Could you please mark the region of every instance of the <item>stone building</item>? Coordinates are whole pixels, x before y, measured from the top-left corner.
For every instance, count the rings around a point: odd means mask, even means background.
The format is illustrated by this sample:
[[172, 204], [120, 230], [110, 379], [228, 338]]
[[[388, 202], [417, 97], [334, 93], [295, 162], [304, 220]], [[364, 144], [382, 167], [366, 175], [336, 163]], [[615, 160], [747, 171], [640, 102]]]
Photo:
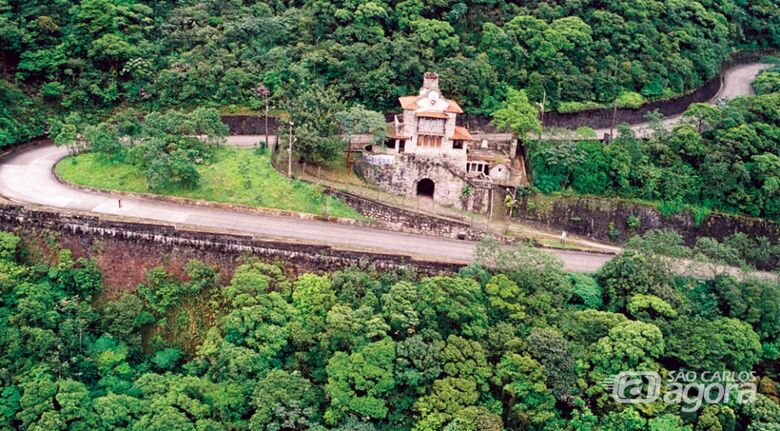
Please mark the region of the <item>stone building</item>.
[[495, 190], [518, 187], [524, 179], [522, 161], [516, 158], [516, 142], [500, 142], [483, 139], [457, 123], [458, 115], [464, 112], [457, 103], [442, 96], [436, 73], [425, 73], [423, 83], [418, 95], [399, 98], [403, 113], [394, 116], [393, 122], [388, 125], [387, 139], [383, 148], [374, 147], [364, 153], [362, 159], [356, 166], [358, 173], [366, 180], [376, 184], [389, 191], [403, 195], [430, 198], [442, 204], [472, 211], [490, 212]]

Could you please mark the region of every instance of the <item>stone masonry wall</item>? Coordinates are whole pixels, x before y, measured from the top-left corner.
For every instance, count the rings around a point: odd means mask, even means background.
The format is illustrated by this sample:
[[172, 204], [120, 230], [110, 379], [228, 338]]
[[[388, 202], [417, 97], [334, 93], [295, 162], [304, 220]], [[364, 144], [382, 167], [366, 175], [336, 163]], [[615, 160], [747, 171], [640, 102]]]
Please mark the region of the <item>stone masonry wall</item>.
[[[424, 214], [390, 206], [376, 201], [333, 189], [325, 189], [326, 193], [343, 200], [351, 207], [373, 220], [366, 221], [344, 218], [326, 217], [305, 213], [267, 208], [207, 201], [174, 196], [159, 195], [150, 193], [113, 192], [118, 195], [165, 202], [170, 202], [181, 205], [200, 206], [236, 212], [294, 218], [305, 220], [316, 220], [342, 224], [405, 232], [425, 235], [442, 236], [464, 239], [479, 240], [482, 235], [481, 231], [471, 229], [468, 224], [454, 219]], [[92, 193], [104, 193], [103, 190], [71, 183], [60, 178], [55, 173], [55, 178], [61, 183], [69, 187]]]
[[[447, 166], [443, 160], [438, 158], [419, 157], [409, 154], [404, 154], [397, 157], [395, 163], [380, 165], [371, 164], [362, 159], [354, 165], [356, 172], [363, 179], [393, 193], [411, 197], [416, 196], [418, 182], [426, 177], [434, 182], [434, 201], [440, 204], [470, 211], [483, 212], [487, 210], [487, 199], [488, 189], [475, 186], [454, 173], [451, 168]], [[471, 191], [464, 196], [464, 190], [468, 187]]]
[[472, 240], [478, 240], [483, 237], [483, 232], [472, 228], [468, 223], [458, 220], [419, 213], [402, 209], [346, 192], [329, 189], [328, 193], [339, 198], [352, 208], [364, 215], [384, 222], [390, 229], [411, 232], [423, 232], [433, 235]]
[[[665, 116], [671, 116], [683, 113], [691, 103], [704, 102], [716, 97], [721, 88], [725, 70], [736, 65], [759, 61], [763, 55], [775, 54], [774, 50], [736, 52], [732, 57], [721, 64], [721, 72], [705, 82], [699, 87], [687, 93], [668, 99], [652, 101], [645, 104], [637, 109], [623, 108], [613, 112], [613, 108], [595, 109], [569, 113], [545, 112], [544, 127], [556, 127], [573, 129], [584, 126], [596, 129], [611, 127], [613, 114], [615, 115], [615, 126], [625, 122], [631, 124], [644, 122], [647, 113], [657, 110]], [[474, 131], [495, 132], [498, 130], [490, 123], [491, 118], [487, 116], [463, 114], [461, 117], [463, 125]]]
[[224, 280], [229, 280], [233, 270], [247, 258], [256, 257], [264, 261], [283, 264], [288, 271], [297, 272], [309, 271], [313, 272], [330, 271], [354, 267], [381, 270], [412, 268], [422, 274], [442, 274], [456, 272], [461, 265], [442, 262], [417, 260], [405, 255], [401, 255], [338, 250], [329, 246], [282, 242], [262, 239], [250, 236], [191, 231], [171, 226], [108, 220], [78, 213], [61, 213], [45, 210], [32, 209], [12, 204], [0, 204], [0, 230], [11, 231], [22, 237], [28, 244], [36, 244], [40, 248], [70, 248], [76, 257], [89, 257], [95, 259], [103, 272], [110, 296], [122, 290], [135, 288], [150, 268], [160, 265], [169, 271], [180, 275], [186, 262], [196, 258], [219, 268]]
[[[721, 240], [737, 232], [741, 232], [752, 238], [764, 236], [773, 242], [780, 241], [780, 225], [769, 220], [716, 213], [708, 214], [699, 224], [688, 212], [664, 217], [658, 210], [650, 206], [594, 197], [554, 197], [542, 195], [537, 195], [525, 198], [516, 213], [516, 217], [532, 222], [551, 226], [572, 233], [608, 242], [624, 241], [633, 235], [640, 235], [651, 229], [671, 229], [677, 231], [689, 246], [694, 244], [697, 238], [704, 236]], [[638, 227], [632, 229], [627, 222], [631, 215], [640, 221]]]
[[[265, 117], [262, 115], [221, 115], [221, 121], [228, 126], [230, 135], [262, 135], [266, 134], [265, 125]], [[278, 126], [276, 117], [269, 116], [268, 121], [268, 135], [275, 135]]]

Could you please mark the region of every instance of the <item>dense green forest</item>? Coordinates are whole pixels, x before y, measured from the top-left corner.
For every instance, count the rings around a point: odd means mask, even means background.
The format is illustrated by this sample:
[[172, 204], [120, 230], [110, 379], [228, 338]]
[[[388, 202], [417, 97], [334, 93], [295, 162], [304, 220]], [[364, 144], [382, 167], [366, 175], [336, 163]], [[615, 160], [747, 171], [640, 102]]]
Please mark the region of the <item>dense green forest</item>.
[[780, 221], [780, 66], [761, 74], [754, 83], [758, 96], [737, 98], [720, 108], [704, 104], [692, 104], [685, 113], [683, 123], [668, 131], [660, 122], [660, 116], [650, 116], [654, 134], [647, 140], [637, 139], [628, 127], [619, 128], [619, 136], [607, 146], [598, 141], [574, 137], [570, 139], [533, 144], [530, 152], [535, 174], [534, 185], [543, 192], [570, 192], [638, 199], [663, 202], [664, 212], [678, 213], [688, 205]]
[[780, 45], [780, 12], [775, 1], [595, 1], [566, 0], [517, 2], [499, 0], [307, 1], [290, 2], [86, 0], [80, 1], [0, 0], [0, 57], [3, 79], [0, 85], [0, 146], [43, 134], [47, 116], [72, 112], [100, 113], [131, 105], [146, 111], [207, 105], [259, 107], [252, 89], [263, 82], [276, 105], [315, 81], [327, 86], [346, 99], [379, 111], [396, 110], [396, 96], [416, 93], [423, 70], [439, 71], [444, 91], [471, 113], [491, 113], [505, 96], [507, 87], [525, 88], [534, 102], [546, 92], [549, 109], [607, 103], [619, 96], [636, 94], [652, 100], [691, 90], [718, 72], [720, 62], [736, 49]]
[[[673, 232], [655, 232], [629, 242], [627, 250], [590, 275], [567, 273], [553, 256], [523, 246], [510, 251], [487, 242], [478, 247], [476, 263], [451, 276], [425, 277], [410, 271], [348, 270], [310, 275], [249, 258], [230, 275], [199, 261], [190, 261], [179, 275], [154, 267], [136, 288], [118, 293], [105, 288], [98, 264], [61, 249], [51, 258], [13, 234], [0, 232], [0, 429], [50, 430], [455, 431], [780, 431], [780, 286], [776, 279], [739, 278], [722, 273], [707, 282], [677, 274], [661, 252], [687, 259], [707, 258], [716, 263], [777, 265], [780, 249], [765, 239], [734, 235], [721, 242], [702, 238], [690, 249]], [[197, 167], [215, 162], [218, 144], [227, 132], [218, 113], [262, 110], [267, 92], [273, 111], [284, 111], [298, 124], [296, 154], [317, 165], [341, 153], [340, 131], [385, 129], [380, 113], [398, 110], [396, 97], [416, 93], [423, 71], [439, 72], [443, 91], [471, 113], [510, 112], [503, 100], [523, 99], [529, 122], [535, 121], [535, 101], [559, 111], [666, 98], [695, 89], [719, 71], [720, 63], [737, 50], [780, 47], [780, 10], [775, 0], [619, 0], [615, 1], [563, 0], [508, 2], [501, 0], [320, 0], [282, 1], [0, 0], [0, 147], [47, 134], [73, 152], [89, 150], [106, 165], [124, 163], [140, 172], [149, 190], [196, 189], [202, 180]], [[692, 104], [683, 124], [667, 131], [653, 115], [654, 136], [640, 141], [624, 126], [608, 145], [580, 136], [553, 142], [526, 142], [536, 189], [544, 192], [579, 193], [661, 202], [668, 214], [689, 208], [726, 211], [780, 221], [780, 69], [763, 72], [754, 84], [757, 94], [719, 106]], [[758, 394], [754, 403], [727, 402], [688, 409], [694, 403], [619, 404], [603, 384], [611, 375], [630, 370], [654, 371], [665, 377], [677, 371], [741, 371], [754, 373]]]
[[[621, 254], [592, 276], [565, 273], [553, 257], [532, 249], [504, 250], [485, 242], [478, 251], [479, 262], [453, 276], [421, 277], [407, 271], [341, 271], [330, 274], [290, 274], [281, 267], [249, 259], [224, 281], [218, 270], [196, 260], [186, 264], [182, 279], [155, 267], [135, 291], [105, 293], [97, 265], [63, 250], [48, 264], [34, 259], [41, 251], [4, 232], [0, 236], [0, 428], [39, 430], [339, 430], [344, 431], [401, 430], [496, 431], [500, 430], [685, 431], [771, 431], [780, 428], [778, 393], [780, 341], [780, 284], [723, 275], [706, 282], [671, 275], [666, 262], [634, 251]], [[758, 392], [755, 402], [704, 405], [692, 410], [680, 404], [619, 405], [601, 383], [607, 376], [626, 370], [753, 371]]]

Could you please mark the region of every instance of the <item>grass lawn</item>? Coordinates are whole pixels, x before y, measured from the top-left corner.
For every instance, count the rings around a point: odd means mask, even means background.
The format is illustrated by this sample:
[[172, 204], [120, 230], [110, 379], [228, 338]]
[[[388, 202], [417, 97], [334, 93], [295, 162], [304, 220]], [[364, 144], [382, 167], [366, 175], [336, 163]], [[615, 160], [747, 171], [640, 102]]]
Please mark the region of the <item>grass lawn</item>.
[[[319, 215], [323, 214], [323, 194], [321, 189], [315, 185], [296, 180], [290, 181], [271, 166], [269, 155], [259, 155], [254, 149], [242, 149], [230, 147], [221, 147], [217, 149], [216, 162], [206, 165], [198, 165], [197, 169], [201, 176], [199, 186], [194, 189], [175, 189], [157, 193], [167, 195], [218, 202], [301, 212]], [[102, 160], [97, 153], [85, 153], [67, 158], [56, 164], [56, 173], [60, 178], [76, 184], [107, 190], [150, 193], [142, 170], [135, 166], [124, 163], [113, 163]], [[367, 219], [344, 203], [332, 197], [328, 197], [328, 208], [330, 216], [360, 219]]]

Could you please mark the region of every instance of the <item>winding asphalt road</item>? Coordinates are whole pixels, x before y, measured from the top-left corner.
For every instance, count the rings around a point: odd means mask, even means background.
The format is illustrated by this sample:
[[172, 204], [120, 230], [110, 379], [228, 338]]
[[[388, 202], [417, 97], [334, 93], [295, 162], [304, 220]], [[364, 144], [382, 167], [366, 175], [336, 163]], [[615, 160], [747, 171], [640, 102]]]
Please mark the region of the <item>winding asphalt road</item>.
[[[326, 222], [235, 212], [224, 210], [164, 202], [148, 199], [123, 196], [111, 193], [91, 193], [69, 187], [57, 181], [53, 173], [54, 164], [67, 155], [67, 149], [48, 145], [28, 149], [0, 163], [0, 194], [12, 201], [22, 203], [164, 222], [192, 228], [203, 228], [252, 234], [258, 237], [331, 245], [337, 248], [352, 249], [410, 255], [416, 258], [461, 263], [467, 263], [473, 260], [474, 242], [457, 240]], [[611, 256], [592, 253], [557, 251], [569, 271], [590, 272], [600, 267]], [[118, 197], [122, 197], [122, 207], [118, 205]]]
[[[461, 263], [467, 263], [473, 260], [474, 242], [403, 233], [385, 230], [318, 221], [236, 212], [218, 209], [165, 202], [149, 199], [123, 196], [111, 193], [92, 193], [69, 187], [57, 181], [53, 173], [54, 164], [67, 155], [67, 149], [50, 145], [29, 148], [0, 163], [0, 194], [12, 201], [22, 203], [164, 222], [192, 228], [203, 228], [250, 234], [264, 238], [281, 239], [307, 243], [326, 244], [339, 248], [403, 254], [411, 255], [416, 258]], [[601, 254], [567, 251], [556, 251], [569, 271], [592, 272], [604, 264], [611, 256]], [[122, 200], [121, 209], [118, 204], [119, 196]]]
[[[729, 100], [739, 97], [753, 95], [754, 91], [752, 87], [752, 83], [760, 72], [773, 66], [772, 64], [762, 63], [750, 63], [731, 67], [724, 72], [723, 84], [720, 90], [708, 103], [715, 104], [718, 99]], [[646, 137], [651, 136], [653, 132], [648, 122], [631, 124], [631, 129], [635, 132], [638, 137]], [[673, 116], [667, 117], [662, 122], [667, 129], [671, 129], [682, 121], [682, 115], [677, 115]], [[605, 134], [609, 133], [609, 128], [605, 128], [596, 130], [598, 137], [603, 138]]]
[[[27, 149], [0, 162], [0, 195], [15, 202], [118, 216], [175, 224], [182, 227], [245, 233], [261, 237], [306, 243], [325, 244], [339, 248], [411, 255], [416, 258], [463, 263], [472, 262], [476, 243], [471, 242], [319, 221], [304, 220], [282, 217], [233, 212], [219, 209], [156, 201], [151, 199], [121, 196], [121, 194], [87, 192], [66, 186], [56, 180], [53, 173], [54, 165], [68, 154], [66, 149], [47, 145]], [[728, 98], [752, 94], [750, 84], [758, 72], [768, 65], [750, 64], [731, 69], [727, 75], [721, 95]], [[584, 252], [556, 250], [552, 252], [561, 257], [567, 270], [581, 272], [593, 272], [611, 258], [607, 255]], [[243, 137], [234, 137], [234, 144], [241, 144]], [[121, 209], [117, 203], [120, 196], [122, 200]]]

